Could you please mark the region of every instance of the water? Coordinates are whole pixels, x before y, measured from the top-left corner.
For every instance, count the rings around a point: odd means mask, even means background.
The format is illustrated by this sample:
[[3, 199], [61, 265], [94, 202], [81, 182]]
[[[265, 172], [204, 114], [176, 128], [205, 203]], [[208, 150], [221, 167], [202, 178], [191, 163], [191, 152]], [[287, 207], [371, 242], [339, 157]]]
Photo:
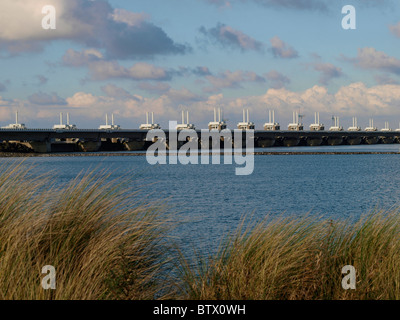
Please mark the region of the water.
[[[185, 217], [189, 220], [177, 229], [175, 235], [179, 241], [192, 248], [211, 250], [219, 243], [222, 235], [236, 229], [243, 215], [253, 213], [256, 219], [269, 215], [283, 214], [294, 216], [300, 216], [310, 212], [330, 218], [355, 218], [378, 207], [382, 209], [389, 209], [400, 205], [400, 155], [379, 154], [365, 155], [337, 155], [285, 155], [255, 156], [254, 174], [247, 176], [235, 176], [235, 165], [167, 165], [149, 166], [144, 156], [98, 157], [43, 157], [25, 158], [25, 164], [36, 164], [35, 172], [39, 174], [44, 172], [53, 171], [56, 183], [65, 183], [75, 177], [78, 172], [102, 169], [111, 170], [113, 178], [131, 179], [131, 186], [140, 188], [143, 196], [148, 196], [152, 199], [168, 199], [171, 212], [178, 212], [179, 218]], [[399, 145], [283, 148], [264, 149], [268, 151], [383, 151], [399, 151]], [[12, 159], [0, 159], [1, 162], [16, 161]]]
[[291, 148], [283, 147], [259, 148], [255, 151], [270, 152], [400, 152], [400, 144], [378, 144], [376, 145], [356, 145], [328, 146], [306, 147], [289, 147]]

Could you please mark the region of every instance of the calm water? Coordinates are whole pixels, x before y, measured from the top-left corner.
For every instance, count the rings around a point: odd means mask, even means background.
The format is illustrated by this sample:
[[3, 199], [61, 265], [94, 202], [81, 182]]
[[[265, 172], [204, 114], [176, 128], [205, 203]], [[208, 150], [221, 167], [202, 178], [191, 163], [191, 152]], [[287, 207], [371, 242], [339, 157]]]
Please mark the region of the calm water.
[[[268, 214], [274, 215], [283, 213], [295, 216], [303, 215], [309, 212], [321, 214], [334, 218], [354, 218], [371, 210], [376, 206], [385, 209], [400, 205], [400, 155], [324, 155], [287, 155], [255, 156], [255, 164], [254, 173], [249, 176], [235, 176], [234, 172], [236, 165], [167, 165], [149, 166], [144, 156], [130, 157], [55, 157], [27, 158], [24, 163], [35, 164], [37, 174], [53, 170], [57, 182], [64, 183], [75, 177], [81, 170], [104, 169], [113, 171], [113, 177], [130, 178], [133, 186], [140, 186], [143, 196], [148, 195], [154, 199], [167, 199], [172, 211], [176, 211], [190, 220], [178, 228], [176, 235], [186, 245], [197, 248], [215, 247], [223, 234], [235, 229], [243, 215], [254, 212], [255, 217], [260, 218]], [[399, 145], [377, 145], [373, 146], [297, 148], [272, 148], [264, 150], [274, 151], [399, 151]], [[16, 161], [2, 158], [1, 162]]]

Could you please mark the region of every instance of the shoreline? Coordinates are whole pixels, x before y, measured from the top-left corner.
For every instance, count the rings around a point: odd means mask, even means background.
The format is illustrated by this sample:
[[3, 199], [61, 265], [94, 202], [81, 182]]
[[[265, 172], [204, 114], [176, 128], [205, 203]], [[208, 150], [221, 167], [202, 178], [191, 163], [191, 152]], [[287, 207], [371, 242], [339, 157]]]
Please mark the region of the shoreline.
[[[140, 153], [138, 152], [116, 153], [108, 152], [97, 152], [79, 153], [81, 152], [73, 153], [26, 153], [4, 152], [0, 152], [0, 158], [9, 158], [32, 157], [94, 157], [127, 156], [146, 156], [145, 152]], [[400, 152], [381, 152], [377, 151], [365, 152], [322, 152], [297, 152], [299, 151], [291, 152], [268, 152], [265, 151], [261, 152], [252, 152], [251, 154], [256, 156], [265, 155], [332, 155], [400, 155]], [[229, 155], [247, 155], [243, 152], [241, 153], [229, 153]], [[177, 156], [179, 153], [173, 153], [172, 156]], [[209, 153], [210, 156], [216, 154]], [[219, 155], [224, 155], [224, 153], [219, 153]], [[168, 156], [170, 154], [164, 154]], [[198, 155], [201, 156], [200, 152]]]

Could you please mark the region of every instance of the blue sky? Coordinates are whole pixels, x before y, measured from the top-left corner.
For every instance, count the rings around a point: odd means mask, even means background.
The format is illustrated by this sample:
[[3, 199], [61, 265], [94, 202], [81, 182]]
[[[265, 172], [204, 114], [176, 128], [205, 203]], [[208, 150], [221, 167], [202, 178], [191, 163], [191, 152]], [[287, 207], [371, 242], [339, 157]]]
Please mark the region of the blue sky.
[[[292, 111], [297, 110], [306, 115], [303, 122], [307, 125], [314, 121], [314, 111], [319, 111], [323, 122], [329, 126], [332, 115], [339, 116], [344, 127], [350, 125], [353, 116], [358, 116], [360, 126], [366, 126], [371, 116], [380, 127], [388, 120], [392, 128], [398, 128], [400, 119], [400, 2], [393, 0], [334, 1], [322, 0], [151, 0], [142, 1], [96, 0], [2, 0], [0, 7], [0, 125], [9, 124], [16, 110], [27, 127], [50, 127], [58, 120], [58, 112], [69, 112], [74, 123], [80, 127], [93, 128], [104, 122], [105, 114], [114, 112], [116, 120], [125, 128], [137, 128], [148, 111], [154, 111], [158, 122], [165, 128], [170, 120], [178, 120], [181, 109], [190, 110], [192, 123], [204, 128], [211, 119], [214, 107], [222, 107], [229, 126], [233, 129], [241, 117], [243, 107], [248, 109], [258, 129], [262, 127], [269, 109], [274, 109], [278, 120], [284, 128], [291, 119]], [[357, 30], [343, 30], [341, 22], [344, 16], [341, 11], [344, 5], [352, 5], [356, 8]], [[52, 4], [56, 10], [56, 30], [42, 30], [42, 6]]]

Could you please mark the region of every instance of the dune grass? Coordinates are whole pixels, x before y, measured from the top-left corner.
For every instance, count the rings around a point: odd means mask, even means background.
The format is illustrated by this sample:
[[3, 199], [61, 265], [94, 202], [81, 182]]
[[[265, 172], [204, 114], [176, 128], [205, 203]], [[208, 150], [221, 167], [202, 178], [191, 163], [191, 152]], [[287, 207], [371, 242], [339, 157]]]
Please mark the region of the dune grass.
[[[0, 299], [149, 299], [162, 298], [172, 290], [167, 290], [169, 279], [165, 276], [170, 258], [168, 254], [170, 247], [167, 243], [167, 232], [171, 222], [160, 213], [163, 209], [158, 205], [139, 201], [139, 195], [126, 186], [114, 181], [108, 181], [109, 176], [102, 174], [90, 174], [80, 175], [66, 186], [60, 187], [52, 186], [51, 177], [33, 177], [25, 166], [8, 166], [1, 167], [0, 182]], [[41, 285], [41, 280], [45, 275], [40, 272], [45, 265], [53, 265], [56, 270], [56, 290], [44, 290]]]
[[[398, 209], [391, 212], [377, 212], [365, 216], [357, 222], [324, 220], [316, 217], [266, 219], [260, 223], [247, 227], [244, 231], [242, 225], [234, 235], [229, 237], [221, 247], [217, 255], [208, 259], [200, 258], [195, 266], [183, 258], [180, 268], [183, 281], [181, 289], [186, 299], [253, 300], [325, 299], [330, 300], [353, 299], [400, 299], [400, 217]], [[343, 290], [342, 285], [342, 269], [346, 264], [356, 267], [356, 290]]]
[[[50, 176], [35, 176], [24, 164], [0, 165], [0, 299], [70, 299], [75, 300], [96, 299], [200, 299], [204, 300], [325, 299], [400, 299], [400, 211], [382, 212], [376, 211], [355, 221], [329, 220], [314, 216], [294, 217], [271, 217], [254, 224], [243, 221], [236, 231], [225, 237], [216, 254], [208, 257], [204, 254], [185, 258], [175, 246], [170, 231], [178, 223], [165, 214], [162, 204], [151, 202], [124, 182], [110, 180], [111, 174], [99, 173], [79, 174], [76, 179], [63, 186], [56, 186]], [[343, 290], [341, 269], [346, 265], [353, 265], [357, 271], [356, 290]], [[41, 285], [42, 269], [47, 264], [56, 268], [56, 290], [44, 290]]]

